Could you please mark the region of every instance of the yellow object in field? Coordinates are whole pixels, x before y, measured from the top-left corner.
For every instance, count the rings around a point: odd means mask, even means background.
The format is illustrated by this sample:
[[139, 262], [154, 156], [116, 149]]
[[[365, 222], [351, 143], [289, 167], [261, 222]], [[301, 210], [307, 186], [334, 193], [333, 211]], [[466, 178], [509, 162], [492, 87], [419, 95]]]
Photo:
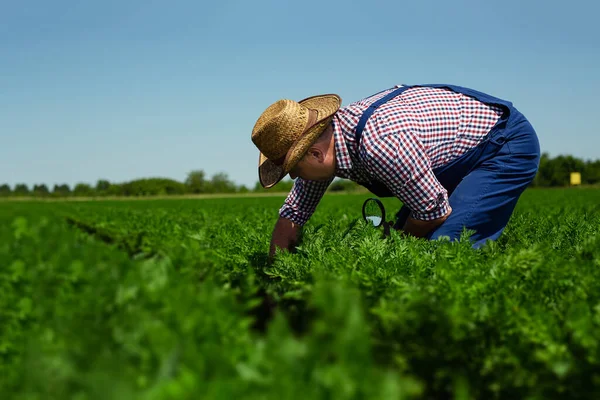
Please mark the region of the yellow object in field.
[[577, 185], [581, 185], [581, 173], [577, 172], [572, 172], [570, 175], [570, 183], [572, 186]]

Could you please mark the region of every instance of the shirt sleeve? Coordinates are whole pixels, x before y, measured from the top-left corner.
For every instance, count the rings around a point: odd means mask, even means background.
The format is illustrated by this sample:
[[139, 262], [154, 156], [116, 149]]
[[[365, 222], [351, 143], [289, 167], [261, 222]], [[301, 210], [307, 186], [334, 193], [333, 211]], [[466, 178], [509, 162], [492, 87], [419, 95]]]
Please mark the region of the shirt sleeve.
[[422, 144], [415, 135], [405, 131], [384, 134], [373, 139], [364, 141], [366, 165], [370, 173], [387, 186], [390, 191], [411, 209], [413, 218], [425, 221], [437, 219], [447, 214], [449, 207], [447, 190], [439, 183], [432, 170], [430, 160]]
[[279, 215], [290, 220], [296, 224], [302, 226], [309, 220], [333, 179], [326, 181], [309, 181], [297, 177], [291, 190], [279, 212]]

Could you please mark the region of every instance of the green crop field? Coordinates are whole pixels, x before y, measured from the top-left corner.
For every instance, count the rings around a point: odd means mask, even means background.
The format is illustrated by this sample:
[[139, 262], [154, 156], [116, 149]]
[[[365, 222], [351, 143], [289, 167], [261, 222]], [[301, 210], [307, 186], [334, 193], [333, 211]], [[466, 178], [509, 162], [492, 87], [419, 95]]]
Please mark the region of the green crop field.
[[[428, 242], [396, 234], [383, 241], [380, 231], [361, 221], [361, 205], [367, 195], [327, 195], [306, 227], [298, 252], [278, 254], [270, 266], [267, 257], [270, 235], [283, 197], [130, 201], [0, 202], [0, 391], [2, 399], [204, 399], [364, 399], [448, 398], [465, 399], [519, 399], [600, 398], [600, 189], [527, 190], [500, 241], [474, 251], [467, 242]], [[397, 200], [385, 200], [389, 215], [400, 206]]]

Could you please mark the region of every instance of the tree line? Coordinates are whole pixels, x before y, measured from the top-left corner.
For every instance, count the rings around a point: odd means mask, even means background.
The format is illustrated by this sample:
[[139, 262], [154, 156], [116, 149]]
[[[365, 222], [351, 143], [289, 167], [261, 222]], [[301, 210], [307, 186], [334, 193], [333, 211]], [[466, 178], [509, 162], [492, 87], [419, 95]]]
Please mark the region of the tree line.
[[581, 185], [600, 185], [600, 160], [593, 161], [580, 159], [569, 155], [562, 155], [552, 158], [546, 153], [541, 155], [539, 171], [533, 183], [533, 186], [542, 187], [558, 187], [570, 185], [570, 174], [573, 172], [579, 172], [581, 175]]
[[[238, 185], [231, 180], [226, 173], [220, 172], [207, 179], [205, 172], [201, 170], [190, 171], [184, 182], [168, 178], [157, 177], [153, 178], [143, 178], [121, 183], [116, 183], [103, 179], [98, 180], [95, 185], [84, 183], [78, 183], [72, 187], [67, 184], [56, 184], [51, 187], [45, 184], [35, 184], [31, 187], [23, 183], [16, 184], [13, 188], [7, 184], [0, 185], [0, 197], [38, 197], [42, 198], [123, 196], [128, 197], [159, 196], [194, 194], [213, 194], [254, 193], [267, 192], [258, 181], [252, 189], [244, 185]], [[273, 187], [269, 192], [290, 192], [294, 182], [290, 179], [285, 179]], [[352, 182], [335, 182], [329, 189], [335, 191], [346, 191], [360, 188]]]
[[[255, 193], [266, 192], [258, 181], [253, 188], [235, 184], [225, 172], [218, 173], [208, 178], [203, 170], [190, 171], [183, 182], [167, 178], [144, 178], [122, 183], [115, 183], [102, 179], [98, 180], [95, 185], [84, 183], [78, 183], [71, 188], [68, 184], [56, 184], [51, 188], [44, 184], [36, 184], [31, 187], [23, 183], [17, 184], [12, 187], [7, 184], [0, 185], [0, 197], [90, 197], [113, 196], [157, 196], [195, 194], [240, 193]], [[581, 184], [586, 185], [600, 185], [600, 160], [592, 161], [587, 161], [571, 156], [558, 156], [553, 158], [545, 153], [541, 156], [539, 172], [531, 186], [536, 187], [554, 187], [569, 186], [571, 172], [581, 172]], [[347, 180], [336, 180], [329, 186], [329, 191], [336, 192], [348, 192], [364, 190], [357, 184]], [[273, 187], [269, 192], [289, 192], [293, 184], [293, 180], [285, 179]]]

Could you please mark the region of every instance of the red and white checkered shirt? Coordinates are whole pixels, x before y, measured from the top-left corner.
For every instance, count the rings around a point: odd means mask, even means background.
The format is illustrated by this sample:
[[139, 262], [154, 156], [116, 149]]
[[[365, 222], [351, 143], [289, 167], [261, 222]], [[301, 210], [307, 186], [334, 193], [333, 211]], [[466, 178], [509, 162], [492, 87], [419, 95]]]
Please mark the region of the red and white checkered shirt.
[[[502, 108], [484, 104], [468, 96], [445, 89], [416, 87], [407, 90], [379, 107], [368, 120], [364, 129], [360, 146], [356, 142], [355, 135], [356, 127], [363, 112], [373, 103], [393, 90], [393, 88], [338, 109], [332, 121], [335, 145], [336, 167], [335, 176], [359, 182], [381, 182], [412, 211], [412, 217], [421, 220], [432, 220], [444, 216], [449, 208], [447, 191], [436, 178], [432, 170], [444, 165], [480, 143], [502, 115]], [[298, 225], [304, 225], [312, 215], [333, 178], [325, 182], [309, 181], [297, 178], [292, 189], [279, 212], [280, 216], [291, 220]]]

